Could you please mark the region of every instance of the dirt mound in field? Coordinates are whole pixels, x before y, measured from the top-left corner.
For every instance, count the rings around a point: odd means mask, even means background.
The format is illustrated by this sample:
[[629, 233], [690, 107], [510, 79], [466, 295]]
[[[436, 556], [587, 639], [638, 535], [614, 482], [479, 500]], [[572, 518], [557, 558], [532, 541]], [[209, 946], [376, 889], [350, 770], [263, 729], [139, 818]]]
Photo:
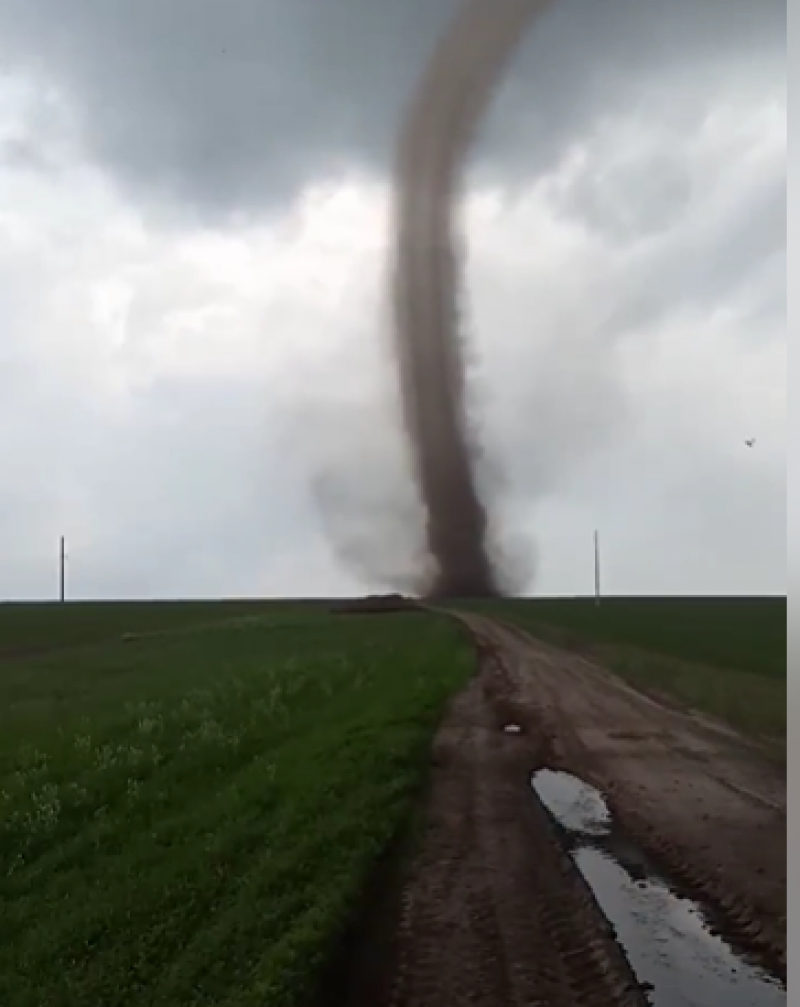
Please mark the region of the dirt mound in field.
[[331, 611], [336, 614], [356, 614], [421, 611], [419, 604], [414, 599], [406, 598], [399, 594], [389, 594], [387, 595], [373, 595], [358, 599], [349, 599], [331, 606]]

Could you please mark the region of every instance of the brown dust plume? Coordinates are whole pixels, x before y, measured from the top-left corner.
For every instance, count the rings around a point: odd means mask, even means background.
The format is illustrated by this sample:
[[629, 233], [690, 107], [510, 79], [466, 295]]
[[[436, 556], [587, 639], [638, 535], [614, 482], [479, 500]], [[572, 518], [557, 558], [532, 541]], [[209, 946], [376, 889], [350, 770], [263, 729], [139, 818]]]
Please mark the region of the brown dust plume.
[[410, 443], [414, 468], [426, 514], [427, 547], [439, 571], [430, 594], [447, 597], [484, 597], [500, 593], [500, 576], [490, 556], [487, 509], [479, 494], [475, 473], [476, 445], [468, 434], [465, 395], [465, 364], [457, 317], [458, 261], [454, 231], [454, 208], [457, 202], [461, 170], [475, 129], [517, 41], [532, 18], [549, 6], [549, 0], [467, 0], [438, 44], [413, 96], [399, 139], [396, 165], [394, 219], [396, 241], [393, 277], [394, 337], [404, 421]]

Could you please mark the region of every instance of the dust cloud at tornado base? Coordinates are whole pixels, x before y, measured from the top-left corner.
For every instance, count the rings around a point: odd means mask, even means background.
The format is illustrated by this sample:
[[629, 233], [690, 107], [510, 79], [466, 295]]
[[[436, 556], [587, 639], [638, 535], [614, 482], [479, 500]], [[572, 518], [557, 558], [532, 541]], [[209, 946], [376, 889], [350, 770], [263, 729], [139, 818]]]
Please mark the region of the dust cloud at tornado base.
[[480, 493], [477, 472], [480, 441], [468, 418], [464, 349], [458, 315], [459, 258], [454, 231], [461, 173], [470, 142], [494, 88], [515, 46], [533, 17], [550, 5], [546, 0], [472, 0], [466, 2], [437, 46], [413, 96], [398, 142], [393, 217], [395, 244], [392, 279], [393, 333], [403, 418], [411, 452], [413, 469], [425, 512], [427, 548], [437, 570], [426, 592], [436, 596], [482, 597], [498, 594], [507, 586], [500, 558], [491, 546], [487, 502]]

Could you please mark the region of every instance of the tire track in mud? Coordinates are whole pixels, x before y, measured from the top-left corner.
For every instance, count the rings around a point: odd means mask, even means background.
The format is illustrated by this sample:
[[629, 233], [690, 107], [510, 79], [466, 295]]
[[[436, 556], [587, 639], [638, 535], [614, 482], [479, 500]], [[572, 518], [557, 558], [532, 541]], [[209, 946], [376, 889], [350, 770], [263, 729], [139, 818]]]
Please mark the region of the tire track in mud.
[[591, 892], [557, 838], [543, 807], [532, 797], [528, 784], [531, 769], [539, 763], [543, 753], [540, 739], [534, 731], [511, 735], [501, 731], [509, 706], [511, 680], [501, 654], [478, 638], [480, 669], [464, 692], [454, 699], [435, 740], [426, 833], [403, 892], [388, 1007], [451, 1007], [462, 1004], [477, 1007], [568, 1005], [640, 1007], [647, 1002]]
[[786, 917], [765, 919], [749, 900], [733, 891], [717, 872], [705, 870], [695, 864], [686, 848], [662, 836], [625, 799], [619, 800], [612, 783], [607, 790], [608, 805], [613, 815], [623, 828], [662, 869], [666, 875], [679, 883], [685, 892], [712, 910], [712, 931], [721, 934], [730, 945], [786, 982], [787, 976], [786, 943]]
[[[530, 730], [539, 732], [548, 765], [577, 775], [601, 790], [617, 823], [682, 889], [712, 910], [714, 928], [736, 948], [786, 981], [786, 881], [785, 784], [771, 778], [772, 770], [753, 767], [751, 753], [733, 751], [720, 735], [703, 736], [701, 726], [685, 714], [664, 708], [591, 663], [535, 640], [518, 627], [459, 613], [484, 652], [493, 649], [503, 667], [502, 679], [508, 708], [525, 712]], [[651, 771], [630, 771], [633, 762]]]

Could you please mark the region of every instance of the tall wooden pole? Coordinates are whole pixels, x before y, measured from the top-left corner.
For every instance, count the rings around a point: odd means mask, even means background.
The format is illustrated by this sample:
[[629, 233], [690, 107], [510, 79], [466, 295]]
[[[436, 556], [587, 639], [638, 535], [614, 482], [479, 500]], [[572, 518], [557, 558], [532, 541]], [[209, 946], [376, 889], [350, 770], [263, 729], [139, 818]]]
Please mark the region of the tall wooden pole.
[[62, 604], [65, 600], [65, 563], [66, 559], [65, 542], [65, 537], [61, 535], [59, 549], [59, 600]]

